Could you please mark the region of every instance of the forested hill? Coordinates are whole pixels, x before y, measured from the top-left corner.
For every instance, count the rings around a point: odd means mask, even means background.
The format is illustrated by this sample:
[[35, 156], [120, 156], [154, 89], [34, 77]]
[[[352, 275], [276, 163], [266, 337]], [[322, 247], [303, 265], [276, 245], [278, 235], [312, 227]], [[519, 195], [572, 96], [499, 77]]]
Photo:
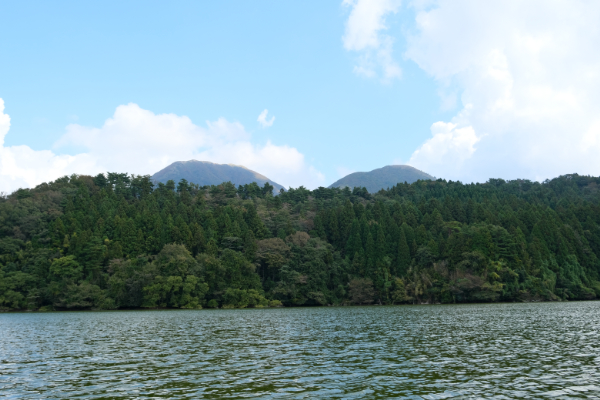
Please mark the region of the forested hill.
[[370, 195], [364, 188], [307, 190], [301, 187], [272, 197], [270, 186], [222, 184], [208, 187], [170, 182], [153, 187], [151, 177], [112, 173], [107, 176], [71, 176], [0, 198], [0, 307], [4, 310], [149, 308], [250, 307], [289, 305], [434, 303], [593, 299], [600, 295], [600, 178], [570, 175], [544, 182], [490, 180], [487, 184], [464, 184], [439, 180], [397, 185], [389, 190]]
[[262, 187], [267, 182], [274, 187], [274, 194], [279, 193], [283, 186], [271, 180], [267, 177], [249, 169], [243, 166], [228, 164], [219, 164], [206, 161], [191, 160], [175, 162], [154, 174], [151, 179], [155, 182], [161, 182], [165, 184], [170, 180], [178, 182], [182, 179], [200, 185], [216, 185], [229, 181], [236, 185], [243, 185], [255, 182]]
[[408, 165], [389, 165], [367, 172], [355, 172], [348, 175], [333, 183], [329, 188], [342, 188], [347, 187], [351, 188], [358, 187], [365, 187], [368, 191], [373, 193], [383, 189], [388, 189], [393, 187], [399, 183], [413, 183], [419, 180], [436, 180], [433, 176]]

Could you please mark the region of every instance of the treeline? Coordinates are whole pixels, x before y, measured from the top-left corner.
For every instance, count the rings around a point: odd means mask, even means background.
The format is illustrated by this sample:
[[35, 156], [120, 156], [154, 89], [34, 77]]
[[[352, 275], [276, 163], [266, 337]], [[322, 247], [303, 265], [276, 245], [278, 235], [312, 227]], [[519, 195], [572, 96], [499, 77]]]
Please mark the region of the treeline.
[[271, 186], [221, 184], [201, 187], [184, 181], [154, 185], [149, 176], [108, 173], [94, 177], [72, 175], [0, 198], [0, 310], [53, 310], [76, 309], [244, 307], [356, 304], [438, 303], [593, 299], [600, 296], [600, 178], [570, 175], [543, 182], [491, 180], [481, 185], [440, 180], [401, 184], [371, 195], [365, 188], [308, 190], [302, 187], [273, 195]]

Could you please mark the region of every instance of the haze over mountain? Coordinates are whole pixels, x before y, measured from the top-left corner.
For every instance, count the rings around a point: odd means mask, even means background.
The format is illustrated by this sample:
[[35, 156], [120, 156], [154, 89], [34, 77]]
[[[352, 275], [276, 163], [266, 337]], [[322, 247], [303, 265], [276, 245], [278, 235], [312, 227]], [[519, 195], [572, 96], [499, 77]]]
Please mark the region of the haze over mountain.
[[177, 182], [182, 179], [186, 179], [188, 182], [197, 184], [201, 186], [210, 185], [217, 185], [229, 181], [237, 186], [255, 182], [261, 187], [268, 181], [274, 188], [274, 193], [279, 193], [283, 186], [271, 180], [265, 176], [242, 166], [231, 164], [219, 164], [206, 161], [191, 160], [187, 161], [178, 161], [155, 173], [152, 177], [153, 181], [165, 183], [169, 180]]
[[342, 188], [347, 186], [351, 189], [355, 187], [365, 187], [371, 193], [375, 193], [382, 189], [390, 188], [399, 183], [407, 182], [412, 183], [418, 180], [433, 180], [436, 178], [409, 165], [391, 165], [373, 170], [369, 172], [356, 172], [348, 175], [333, 183], [329, 188], [338, 187]]

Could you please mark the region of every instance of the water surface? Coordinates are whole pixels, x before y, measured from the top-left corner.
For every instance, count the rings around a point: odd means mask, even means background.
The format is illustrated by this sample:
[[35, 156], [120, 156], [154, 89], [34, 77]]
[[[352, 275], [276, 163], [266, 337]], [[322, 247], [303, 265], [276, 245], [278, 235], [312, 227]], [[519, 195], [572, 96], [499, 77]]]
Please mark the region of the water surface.
[[600, 302], [477, 305], [301, 308], [236, 310], [78, 312], [0, 314], [0, 397], [25, 399], [52, 398], [398, 398], [432, 399], [453, 398], [600, 398]]

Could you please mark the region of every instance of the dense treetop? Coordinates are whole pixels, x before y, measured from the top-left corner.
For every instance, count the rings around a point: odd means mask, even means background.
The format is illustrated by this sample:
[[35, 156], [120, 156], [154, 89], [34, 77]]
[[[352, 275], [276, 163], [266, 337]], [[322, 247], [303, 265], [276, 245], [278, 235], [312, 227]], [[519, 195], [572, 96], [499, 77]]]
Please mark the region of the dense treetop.
[[544, 182], [491, 180], [481, 185], [439, 180], [400, 184], [372, 195], [364, 188], [320, 188], [311, 191], [302, 187], [272, 196], [272, 186], [222, 184], [202, 187], [183, 180], [155, 186], [150, 177], [108, 172], [95, 177], [74, 175], [0, 197], [0, 308], [7, 310], [95, 309], [175, 307], [180, 308], [290, 306], [297, 305], [434, 303], [592, 299], [600, 296], [600, 178], [568, 175]]

